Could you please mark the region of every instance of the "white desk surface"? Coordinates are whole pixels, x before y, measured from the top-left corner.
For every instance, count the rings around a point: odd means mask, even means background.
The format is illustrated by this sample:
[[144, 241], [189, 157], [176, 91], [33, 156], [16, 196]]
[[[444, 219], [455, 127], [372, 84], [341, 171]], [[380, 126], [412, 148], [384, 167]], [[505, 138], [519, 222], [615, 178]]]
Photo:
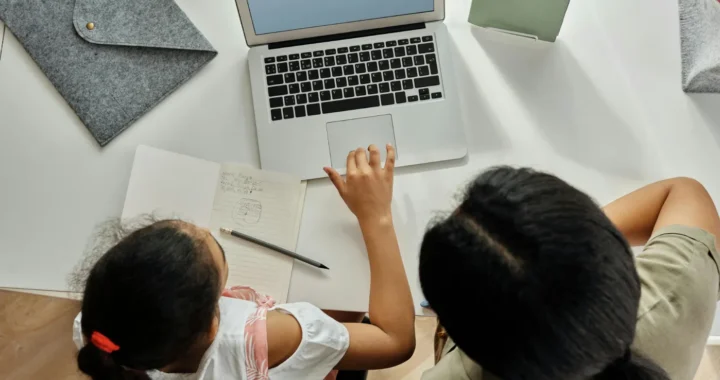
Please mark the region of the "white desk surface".
[[[447, 24], [455, 44], [455, 71], [460, 84], [470, 155], [463, 161], [399, 169], [394, 204], [396, 225], [416, 302], [422, 298], [417, 279], [417, 250], [427, 222], [436, 212], [449, 210], [459, 187], [480, 170], [497, 164], [526, 165], [555, 173], [605, 203], [648, 182], [672, 176], [691, 176], [703, 182], [715, 199], [720, 201], [720, 178], [716, 169], [720, 158], [720, 95], [684, 95], [680, 85], [681, 69], [677, 4], [673, 2], [602, 0], [572, 1], [561, 34], [556, 44], [531, 43], [475, 28], [466, 22], [471, 0], [450, 0], [447, 5]], [[82, 253], [94, 225], [120, 215], [135, 148], [141, 143], [218, 162], [233, 161], [259, 165], [246, 59], [247, 49], [233, 0], [177, 1], [220, 54], [195, 77], [102, 150], [13, 36], [6, 32], [0, 67], [0, 286], [61, 290], [66, 288], [66, 277]], [[327, 180], [317, 180], [309, 184], [298, 250], [316, 255], [321, 261], [357, 263], [354, 271], [330, 272], [330, 279], [298, 265], [293, 273], [290, 300], [307, 300], [328, 308], [357, 308], [367, 304], [367, 266], [358, 229]], [[712, 332], [720, 342], [720, 317]]]

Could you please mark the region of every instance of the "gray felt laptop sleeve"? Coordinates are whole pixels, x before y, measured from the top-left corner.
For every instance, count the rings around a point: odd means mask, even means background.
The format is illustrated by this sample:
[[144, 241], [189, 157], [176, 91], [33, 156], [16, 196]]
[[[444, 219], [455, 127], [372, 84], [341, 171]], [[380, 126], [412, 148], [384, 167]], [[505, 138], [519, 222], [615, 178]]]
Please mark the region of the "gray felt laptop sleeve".
[[197, 29], [173, 0], [0, 0], [0, 17], [83, 122], [101, 146], [105, 145], [145, 113], [180, 86], [217, 54], [211, 45]]

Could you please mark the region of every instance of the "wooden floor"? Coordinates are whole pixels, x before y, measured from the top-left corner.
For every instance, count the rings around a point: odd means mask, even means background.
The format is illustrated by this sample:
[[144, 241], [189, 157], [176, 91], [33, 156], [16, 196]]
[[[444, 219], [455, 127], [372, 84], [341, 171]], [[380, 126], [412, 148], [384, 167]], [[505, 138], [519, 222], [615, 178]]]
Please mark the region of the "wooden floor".
[[[4, 291], [0, 290], [0, 379], [11, 380], [55, 379], [83, 379], [77, 371], [74, 357], [76, 350], [72, 341], [72, 322], [79, 309], [79, 303], [72, 300], [36, 295]], [[416, 319], [417, 348], [413, 357], [403, 365], [390, 369], [370, 372], [369, 380], [418, 380], [423, 371], [433, 365], [433, 352], [432, 343], [436, 320], [429, 317], [420, 317]], [[695, 380], [720, 380], [720, 347], [714, 347], [707, 350]]]

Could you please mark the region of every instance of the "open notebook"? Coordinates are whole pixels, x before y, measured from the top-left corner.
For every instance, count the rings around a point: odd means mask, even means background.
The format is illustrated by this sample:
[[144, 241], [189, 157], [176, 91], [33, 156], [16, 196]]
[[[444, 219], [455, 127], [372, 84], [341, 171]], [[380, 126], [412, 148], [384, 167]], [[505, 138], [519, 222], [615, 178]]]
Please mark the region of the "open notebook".
[[227, 227], [264, 240], [293, 251], [296, 247], [306, 190], [306, 183], [297, 178], [284, 174], [263, 171], [241, 164], [220, 164], [145, 146], [138, 146], [136, 153], [122, 215], [123, 219], [133, 218], [141, 214], [154, 213], [162, 217], [176, 217], [210, 229], [225, 250], [230, 270], [228, 285], [246, 285], [271, 296], [281, 303], [286, 302], [294, 260], [288, 257], [252, 243], [219, 233], [219, 228]]

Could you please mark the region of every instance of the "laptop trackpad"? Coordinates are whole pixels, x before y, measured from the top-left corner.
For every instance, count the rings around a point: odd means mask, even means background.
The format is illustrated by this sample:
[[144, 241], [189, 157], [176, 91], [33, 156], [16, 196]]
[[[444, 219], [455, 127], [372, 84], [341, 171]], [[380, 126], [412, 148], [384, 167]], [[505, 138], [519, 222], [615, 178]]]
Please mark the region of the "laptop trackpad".
[[327, 132], [329, 144], [332, 167], [338, 169], [345, 168], [349, 152], [360, 147], [367, 148], [370, 144], [375, 144], [381, 151], [382, 162], [385, 161], [386, 154], [385, 145], [389, 143], [396, 147], [392, 118], [390, 114], [378, 116], [327, 123]]

